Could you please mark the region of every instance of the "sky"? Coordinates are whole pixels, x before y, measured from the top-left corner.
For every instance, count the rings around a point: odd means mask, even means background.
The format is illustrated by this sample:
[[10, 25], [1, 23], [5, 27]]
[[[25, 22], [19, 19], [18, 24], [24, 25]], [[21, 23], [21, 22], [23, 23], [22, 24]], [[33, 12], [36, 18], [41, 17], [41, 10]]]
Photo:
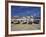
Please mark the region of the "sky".
[[36, 7], [26, 6], [11, 6], [11, 16], [40, 16], [41, 12], [41, 8], [40, 7]]

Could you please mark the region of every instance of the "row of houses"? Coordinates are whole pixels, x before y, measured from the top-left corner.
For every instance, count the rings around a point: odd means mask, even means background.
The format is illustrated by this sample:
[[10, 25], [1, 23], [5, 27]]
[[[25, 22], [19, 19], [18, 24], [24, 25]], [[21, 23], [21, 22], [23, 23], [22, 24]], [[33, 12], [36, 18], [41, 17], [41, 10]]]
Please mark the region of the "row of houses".
[[37, 22], [38, 24], [40, 19], [34, 19], [34, 17], [32, 16], [13, 16], [15, 17], [11, 17], [11, 23], [24, 23], [22, 24], [28, 23], [32, 23], [30, 24], [34, 23], [35, 20], [36, 24]]

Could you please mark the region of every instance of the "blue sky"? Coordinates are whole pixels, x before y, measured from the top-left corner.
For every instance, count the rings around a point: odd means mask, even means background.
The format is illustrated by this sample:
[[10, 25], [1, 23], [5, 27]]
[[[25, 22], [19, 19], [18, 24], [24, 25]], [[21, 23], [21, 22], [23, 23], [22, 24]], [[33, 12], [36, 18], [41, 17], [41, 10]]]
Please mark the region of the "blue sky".
[[26, 6], [11, 6], [11, 16], [40, 16], [41, 12], [41, 8], [40, 7], [36, 7]]

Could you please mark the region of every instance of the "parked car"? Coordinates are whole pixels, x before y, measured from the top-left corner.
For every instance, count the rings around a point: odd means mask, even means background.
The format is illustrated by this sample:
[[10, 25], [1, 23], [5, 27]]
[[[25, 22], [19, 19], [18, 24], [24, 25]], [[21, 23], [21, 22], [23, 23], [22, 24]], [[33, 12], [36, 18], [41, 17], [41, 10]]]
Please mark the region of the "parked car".
[[16, 24], [20, 24], [20, 22], [18, 20], [17, 22], [13, 22]]
[[12, 20], [11, 23], [17, 24], [21, 23], [17, 20]]
[[35, 25], [36, 24], [39, 24], [40, 22], [40, 20], [34, 20]]
[[25, 24], [28, 22], [25, 20], [24, 20], [20, 23]]

